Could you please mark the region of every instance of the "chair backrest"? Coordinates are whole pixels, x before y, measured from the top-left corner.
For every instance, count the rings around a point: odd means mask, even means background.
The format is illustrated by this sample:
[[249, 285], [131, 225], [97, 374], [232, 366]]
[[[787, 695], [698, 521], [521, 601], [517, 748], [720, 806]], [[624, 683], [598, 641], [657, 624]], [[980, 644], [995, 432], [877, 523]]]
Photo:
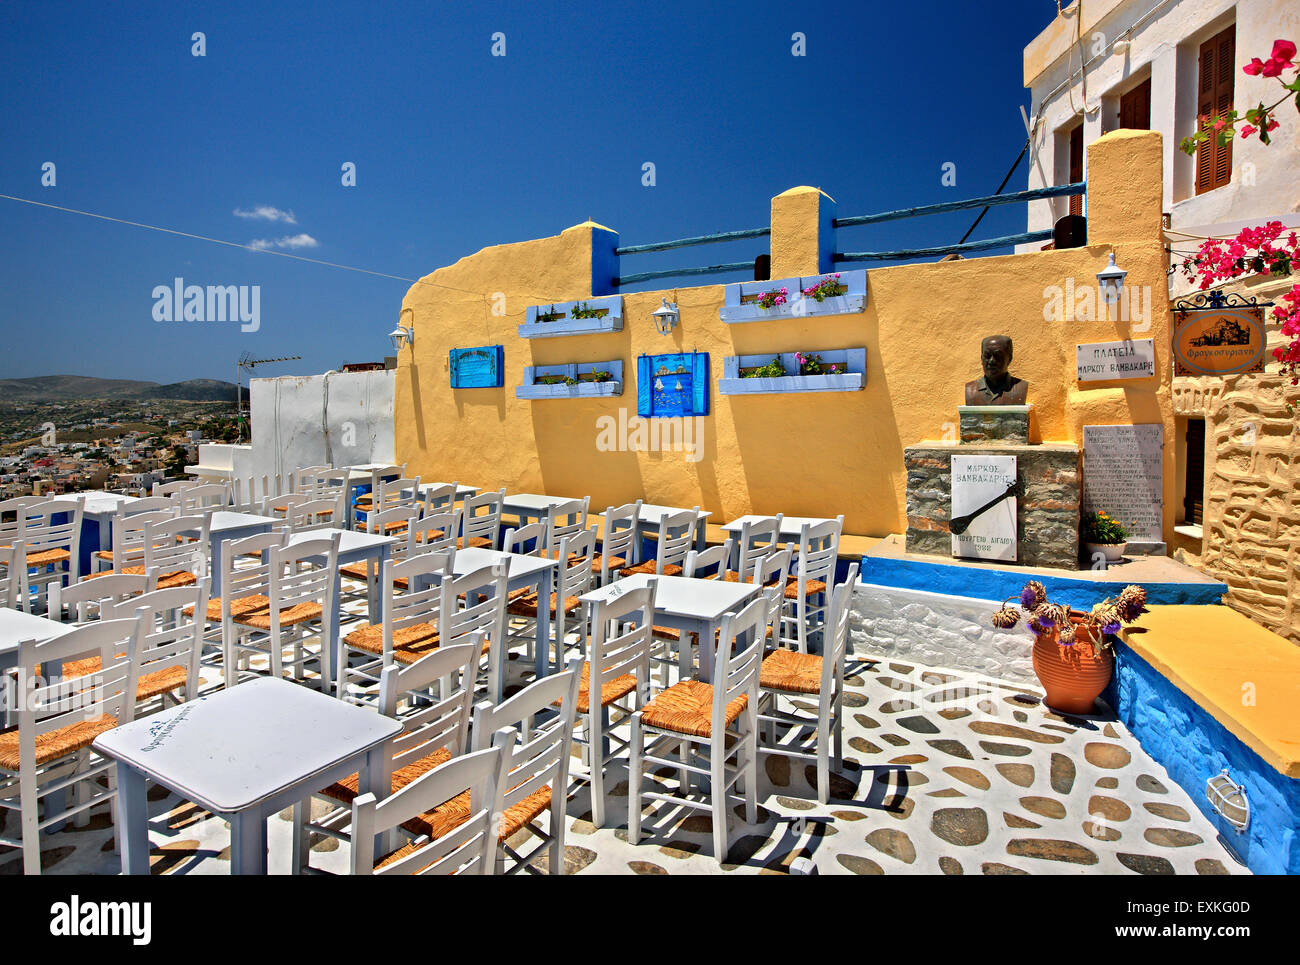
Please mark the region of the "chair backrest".
[[295, 533], [323, 529], [343, 529], [346, 523], [346, 490], [340, 489], [319, 498], [288, 504], [286, 518], [290, 530]]
[[323, 619], [327, 621], [335, 603], [334, 599], [338, 565], [338, 551], [341, 533], [271, 547], [269, 589], [271, 632], [273, 636], [278, 632], [281, 610], [305, 603], [316, 603], [322, 607]]
[[[389, 771], [378, 780], [379, 786], [395, 771], [444, 749], [454, 758], [466, 753], [476, 674], [476, 668], [481, 642], [472, 638], [469, 643], [448, 647], [440, 647], [409, 666], [390, 665], [381, 672], [378, 713], [401, 722], [404, 731], [390, 742]], [[430, 698], [430, 688], [444, 683], [449, 685], [440, 690], [437, 698]]]
[[793, 574], [796, 578], [801, 595], [809, 580], [821, 580], [829, 586], [833, 583], [838, 554], [838, 546], [843, 516], [836, 520], [830, 520], [817, 524], [806, 524], [802, 527], [797, 557], [794, 563]]
[[419, 489], [421, 477], [408, 477], [398, 476], [390, 479], [381, 479], [371, 491], [371, 512], [380, 511], [399, 506], [417, 506], [422, 499]]
[[[229, 616], [233, 600], [255, 595], [268, 596], [272, 569], [271, 550], [282, 547], [286, 542], [288, 534], [282, 530], [225, 542], [222, 554], [221, 595], [223, 620]], [[260, 557], [255, 563], [240, 562], [240, 558], [255, 555]]]
[[[780, 587], [774, 587], [764, 592], [764, 596], [753, 600], [737, 613], [724, 614], [717, 642], [717, 652], [713, 666], [713, 705], [712, 709], [713, 733], [715, 740], [724, 732], [725, 709], [730, 702], [741, 696], [747, 696], [751, 707], [756, 707], [762, 658], [773, 597], [779, 597], [784, 590]], [[702, 639], [701, 645], [708, 645]]]
[[755, 563], [760, 559], [780, 548], [780, 529], [784, 518], [782, 513], [772, 517], [762, 517], [744, 522], [738, 540], [737, 571], [742, 581], [751, 581], [749, 577]]
[[[100, 617], [105, 620], [139, 616], [143, 621], [143, 633], [135, 659], [138, 677], [174, 668], [182, 669], [185, 674], [184, 699], [193, 699], [198, 693], [201, 655], [209, 590], [207, 580], [200, 580], [196, 585], [157, 590], [114, 604], [104, 604]], [[190, 617], [184, 616], [189, 607]]]
[[278, 474], [268, 474], [262, 476], [236, 477], [232, 478], [232, 506], [237, 511], [254, 513], [259, 511], [268, 499], [285, 495], [285, 485], [282, 477]]
[[146, 523], [144, 534], [144, 563], [147, 572], [155, 572], [161, 576], [185, 571], [193, 573], [201, 582], [207, 574], [209, 562], [211, 515], [204, 514], [180, 516], [160, 521]]
[[60, 622], [65, 622], [64, 609], [67, 609], [66, 622], [83, 623], [98, 617], [102, 618], [105, 608], [124, 600], [128, 600], [153, 589], [157, 580], [157, 572], [142, 574], [107, 573], [101, 577], [90, 578], [65, 586], [55, 583], [50, 586], [47, 618]]
[[19, 600], [23, 599], [27, 592], [26, 582], [27, 568], [24, 564], [26, 551], [23, 544], [0, 545], [0, 608], [14, 608]]
[[17, 531], [13, 537], [24, 542], [30, 555], [53, 549], [66, 549], [70, 555], [69, 569], [74, 575], [79, 573], [78, 562], [80, 534], [85, 500], [84, 496], [79, 496], [72, 500], [49, 500], [28, 505], [16, 512]]
[[220, 509], [228, 506], [231, 501], [230, 487], [222, 482], [197, 486], [176, 492], [171, 496], [179, 505], [183, 514], [190, 514], [205, 510]]
[[595, 528], [588, 530], [581, 530], [561, 539], [558, 545], [557, 554], [558, 567], [556, 581], [556, 588], [561, 606], [563, 610], [563, 602], [569, 598], [583, 595], [590, 589], [592, 577], [592, 561], [595, 555]]
[[448, 550], [454, 553], [460, 526], [460, 510], [444, 509], [425, 514], [414, 521], [408, 526], [404, 556], [435, 551]]
[[121, 572], [125, 567], [144, 565], [145, 531], [147, 526], [176, 518], [180, 508], [173, 503], [168, 508], [137, 513], [125, 513], [126, 507], [121, 507], [116, 511], [112, 528], [112, 560], [114, 571]]
[[546, 525], [540, 521], [515, 528], [507, 529], [501, 545], [504, 552], [516, 553], [521, 555], [540, 556], [544, 555], [546, 544]]
[[430, 485], [425, 487], [422, 497], [425, 505], [425, 514], [441, 511], [449, 511], [454, 507], [457, 497], [458, 484], [454, 482], [438, 486]]
[[443, 580], [439, 631], [440, 647], [458, 643], [476, 634], [485, 636], [491, 647], [490, 666], [502, 666], [505, 655], [499, 651], [506, 645], [505, 635], [507, 592], [509, 562], [508, 557], [460, 576]]
[[[382, 633], [384, 664], [392, 664], [394, 643], [403, 636], [402, 631], [417, 624], [426, 623], [441, 627], [440, 620], [444, 598], [442, 583], [451, 579], [451, 569], [454, 557], [450, 551], [420, 553], [399, 561], [389, 560], [385, 562], [382, 573]], [[439, 652], [446, 647], [441, 634]], [[406, 590], [399, 591], [400, 581], [405, 581]]]
[[586, 530], [590, 496], [555, 504], [549, 507], [545, 520], [546, 537], [545, 544], [547, 549], [554, 551], [558, 545], [560, 540]]
[[711, 577], [721, 579], [729, 567], [735, 541], [728, 539], [722, 544], [710, 547], [703, 551], [692, 550], [688, 553], [684, 569], [684, 576], [699, 578]]
[[373, 467], [369, 470], [370, 474], [371, 495], [376, 494], [380, 485], [389, 481], [399, 479], [404, 476], [406, 468], [405, 464], [401, 465], [390, 465]]
[[166, 497], [201, 485], [197, 479], [183, 479], [165, 483], [159, 482], [152, 483], [151, 496], [158, 497]]
[[311, 500], [337, 497], [342, 490], [346, 501], [346, 494], [349, 490], [350, 472], [345, 469], [335, 469], [328, 467], [313, 467], [300, 471], [294, 492], [306, 496]]
[[859, 564], [855, 563], [850, 565], [846, 580], [834, 588], [832, 595], [831, 613], [826, 625], [826, 638], [823, 644], [822, 694], [832, 694], [832, 682], [843, 670], [846, 658], [853, 593], [857, 582]]
[[[371, 510], [358, 528], [362, 531], [379, 535], [385, 535], [392, 532], [405, 536], [413, 524], [419, 519], [421, 508], [419, 504], [402, 504], [392, 503], [380, 511]], [[394, 551], [398, 550], [399, 546], [393, 546]], [[403, 550], [406, 544], [399, 544]]]
[[[43, 641], [27, 640], [19, 644], [17, 720], [19, 735], [20, 765], [25, 768], [35, 765], [37, 742], [42, 735], [61, 728], [94, 720], [105, 714], [115, 717], [119, 725], [131, 721], [134, 713], [137, 678], [136, 659], [144, 632], [143, 619], [133, 617], [128, 619], [102, 620], [77, 627], [64, 634]], [[41, 667], [91, 656], [99, 656], [100, 668], [90, 675], [68, 678], [61, 675], [48, 679], [41, 677]]]
[[[599, 694], [606, 683], [626, 674], [634, 674], [643, 698], [648, 695], [650, 659], [656, 646], [653, 636], [654, 603], [657, 587], [655, 580], [651, 579], [646, 586], [625, 592], [611, 599], [599, 601], [593, 605], [588, 649], [590, 664], [588, 689], [590, 694]], [[589, 700], [589, 710], [600, 713], [600, 700]]]
[[474, 712], [472, 735], [474, 750], [482, 750], [490, 738], [503, 728], [513, 728], [519, 732], [520, 741], [511, 747], [506, 782], [501, 796], [502, 814], [549, 784], [554, 799], [562, 799], [567, 795], [568, 772], [580, 679], [581, 660], [574, 657], [565, 671], [541, 678], [495, 707], [486, 702], [478, 703]]
[[115, 513], [115, 519], [145, 513], [161, 511], [166, 511], [174, 515], [178, 512], [179, 508], [174, 500], [165, 495], [151, 496], [138, 498], [129, 503], [121, 503]]
[[[497, 828], [494, 821], [501, 809], [501, 792], [515, 734], [505, 729], [490, 746], [441, 765], [379, 802], [372, 792], [359, 796], [352, 804], [352, 875], [468, 874], [493, 874], [496, 866]], [[448, 807], [447, 830], [399, 857], [392, 856], [376, 864], [375, 840], [413, 818], [453, 801], [458, 806]]]
[[699, 508], [666, 514], [660, 520], [658, 547], [656, 553], [656, 572], [661, 575], [669, 564], [685, 567], [686, 558], [694, 544], [695, 530], [699, 517]]
[[631, 566], [637, 564], [640, 549], [639, 522], [642, 500], [638, 499], [634, 502], [615, 507], [607, 507], [603, 515], [604, 524], [601, 542], [601, 554], [602, 560], [601, 585], [608, 583], [610, 576], [610, 559], [617, 558], [624, 560], [624, 565]]
[[482, 537], [488, 539], [493, 548], [499, 545], [502, 512], [506, 491], [503, 487], [499, 491], [481, 493], [465, 500], [463, 508], [463, 535], [466, 541], [473, 537]]
[[763, 586], [785, 586], [788, 581], [790, 568], [793, 558], [793, 550], [787, 548], [771, 552], [755, 561], [746, 582], [754, 583]]

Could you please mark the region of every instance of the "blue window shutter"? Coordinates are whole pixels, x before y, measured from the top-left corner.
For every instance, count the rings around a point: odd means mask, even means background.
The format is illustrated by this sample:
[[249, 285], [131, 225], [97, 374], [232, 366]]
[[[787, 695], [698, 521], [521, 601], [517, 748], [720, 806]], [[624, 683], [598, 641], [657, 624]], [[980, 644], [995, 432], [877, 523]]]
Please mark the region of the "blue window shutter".
[[451, 388], [459, 388], [458, 357], [454, 349], [449, 352], [449, 356], [451, 379]]
[[637, 358], [637, 410], [639, 416], [648, 417], [652, 415], [651, 409], [652, 373], [652, 357], [644, 355]]
[[692, 414], [701, 416], [708, 415], [709, 389], [709, 368], [708, 363], [709, 357], [707, 353], [695, 353], [692, 357], [692, 391], [693, 399]]
[[494, 366], [495, 378], [494, 384], [497, 388], [503, 386], [503, 362], [504, 350], [502, 344], [495, 346], [495, 368]]

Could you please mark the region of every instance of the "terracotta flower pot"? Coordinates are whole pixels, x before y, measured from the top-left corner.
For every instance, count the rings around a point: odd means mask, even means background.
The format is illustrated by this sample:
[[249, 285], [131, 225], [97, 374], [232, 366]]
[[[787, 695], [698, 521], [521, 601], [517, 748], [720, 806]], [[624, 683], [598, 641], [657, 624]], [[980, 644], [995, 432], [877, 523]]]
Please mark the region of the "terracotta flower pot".
[[1109, 649], [1097, 650], [1092, 632], [1083, 622], [1082, 617], [1071, 614], [1071, 622], [1075, 625], [1076, 641], [1073, 646], [1062, 646], [1059, 641], [1059, 629], [1054, 628], [1051, 633], [1037, 634], [1032, 653], [1032, 663], [1036, 674], [1045, 691], [1044, 703], [1052, 710], [1073, 714], [1090, 714], [1093, 710], [1095, 701], [1110, 681], [1113, 669], [1113, 655]]
[[1086, 542], [1085, 547], [1089, 560], [1095, 559], [1096, 553], [1101, 553], [1107, 563], [1121, 562], [1128, 542], [1104, 544], [1100, 543]]

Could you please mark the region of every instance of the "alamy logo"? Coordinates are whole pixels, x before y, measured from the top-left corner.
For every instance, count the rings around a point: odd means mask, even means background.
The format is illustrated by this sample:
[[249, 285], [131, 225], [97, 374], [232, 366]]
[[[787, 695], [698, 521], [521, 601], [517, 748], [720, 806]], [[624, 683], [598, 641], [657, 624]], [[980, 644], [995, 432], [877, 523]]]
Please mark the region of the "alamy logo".
[[670, 417], [648, 418], [635, 415], [629, 417], [627, 409], [620, 409], [617, 420], [612, 416], [601, 416], [596, 421], [596, 449], [602, 452], [684, 452], [686, 461], [692, 463], [699, 462], [703, 457], [704, 418], [700, 417]]
[[135, 946], [149, 945], [151, 938], [151, 902], [107, 902], [83, 901], [74, 893], [67, 902], [57, 902], [51, 905], [50, 935], [57, 937], [84, 937], [89, 936], [130, 937]]
[[155, 321], [164, 322], [178, 321], [199, 322], [241, 322], [241, 332], [257, 332], [260, 327], [260, 286], [186, 285], [182, 277], [176, 277], [171, 286], [161, 285], [155, 287], [152, 292], [154, 303], [152, 315]]

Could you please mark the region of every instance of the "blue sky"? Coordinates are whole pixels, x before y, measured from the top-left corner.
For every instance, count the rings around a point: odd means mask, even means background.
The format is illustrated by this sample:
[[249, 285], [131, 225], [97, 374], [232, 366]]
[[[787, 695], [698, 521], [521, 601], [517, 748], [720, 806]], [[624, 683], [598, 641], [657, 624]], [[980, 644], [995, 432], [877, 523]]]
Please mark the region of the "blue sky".
[[[1022, 50], [1056, 13], [1052, 0], [981, 3], [541, 3], [41, 3], [12, 0], [0, 8], [0, 193], [246, 244], [256, 240], [309, 257], [414, 279], [487, 245], [552, 235], [591, 216], [632, 244], [767, 225], [770, 197], [795, 184], [819, 185], [850, 215], [992, 193], [1024, 143]], [[383, 356], [408, 284], [0, 200], [0, 377], [73, 374], [166, 381], [233, 377], [237, 356], [303, 355], [303, 361], [259, 370], [259, 375], [310, 373]], [[260, 330], [246, 334], [230, 323], [157, 323], [152, 292], [179, 275], [188, 284], [261, 286]], [[841, 250], [877, 250], [957, 242], [974, 215], [963, 213], [839, 231]], [[766, 247], [762, 239], [624, 259], [624, 271], [750, 259]], [[1024, 231], [1023, 206], [991, 209], [974, 238]], [[293, 213], [293, 222], [236, 216], [260, 206]], [[956, 164], [956, 187], [940, 185], [941, 165]], [[356, 164], [356, 187], [341, 185], [341, 164]], [[806, 57], [790, 54], [795, 31], [806, 35]], [[506, 57], [490, 54], [495, 32], [506, 34]], [[656, 164], [656, 186], [641, 185], [645, 161]], [[195, 31], [206, 36], [206, 57], [191, 55]], [[41, 185], [44, 163], [55, 163], [56, 186]], [[1006, 190], [1024, 188], [1024, 161]]]

